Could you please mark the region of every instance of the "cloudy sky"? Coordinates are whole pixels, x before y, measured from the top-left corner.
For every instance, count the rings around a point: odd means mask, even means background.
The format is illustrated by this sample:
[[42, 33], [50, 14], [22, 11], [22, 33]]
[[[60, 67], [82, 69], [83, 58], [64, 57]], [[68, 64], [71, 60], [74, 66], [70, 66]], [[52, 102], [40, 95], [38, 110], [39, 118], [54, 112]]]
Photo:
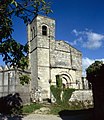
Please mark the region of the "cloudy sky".
[[100, 60], [104, 61], [104, 21], [104, 0], [63, 0], [52, 0], [54, 1], [53, 8], [54, 12], [52, 16], [53, 17], [55, 18], [57, 22], [56, 27], [56, 39], [61, 39], [66, 41], [76, 48], [81, 51], [83, 56], [82, 60], [83, 64], [83, 74], [85, 77], [85, 69], [96, 60]]
[[[85, 69], [96, 60], [104, 60], [104, 52], [103, 54], [104, 48], [104, 0], [49, 0], [52, 1], [52, 7], [53, 13], [48, 15], [50, 17], [54, 18], [56, 21], [56, 40], [64, 40], [69, 43], [82, 52], [83, 56], [83, 60], [82, 58], [83, 64], [83, 73], [85, 76]], [[26, 43], [27, 39], [26, 28], [22, 21], [16, 18], [14, 18], [14, 31], [13, 35], [15, 39], [19, 42], [23, 44]], [[1, 60], [1, 64], [3, 64], [2, 62]]]

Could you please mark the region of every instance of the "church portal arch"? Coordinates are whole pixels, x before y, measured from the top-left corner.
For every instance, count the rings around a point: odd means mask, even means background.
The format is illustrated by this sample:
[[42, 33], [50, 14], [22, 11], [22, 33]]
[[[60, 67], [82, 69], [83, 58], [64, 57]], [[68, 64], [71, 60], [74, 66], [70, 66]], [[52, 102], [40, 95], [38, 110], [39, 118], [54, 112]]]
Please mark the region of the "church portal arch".
[[61, 77], [62, 81], [63, 87], [67, 87], [66, 88], [70, 87], [73, 82], [73, 78], [72, 77], [69, 73], [65, 72], [60, 72], [59, 75]]

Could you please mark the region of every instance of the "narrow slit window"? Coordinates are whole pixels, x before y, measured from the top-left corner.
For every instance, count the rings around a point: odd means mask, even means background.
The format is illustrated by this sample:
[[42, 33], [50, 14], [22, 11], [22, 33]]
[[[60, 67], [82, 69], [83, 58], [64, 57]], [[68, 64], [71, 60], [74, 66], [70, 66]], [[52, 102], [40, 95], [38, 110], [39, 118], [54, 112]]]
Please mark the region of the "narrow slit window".
[[47, 27], [46, 26], [42, 26], [42, 35], [48, 36], [47, 35]]
[[35, 36], [35, 28], [33, 26], [33, 39]]
[[33, 38], [33, 30], [31, 28], [31, 41]]
[[36, 27], [33, 27], [33, 37], [37, 36], [36, 35]]

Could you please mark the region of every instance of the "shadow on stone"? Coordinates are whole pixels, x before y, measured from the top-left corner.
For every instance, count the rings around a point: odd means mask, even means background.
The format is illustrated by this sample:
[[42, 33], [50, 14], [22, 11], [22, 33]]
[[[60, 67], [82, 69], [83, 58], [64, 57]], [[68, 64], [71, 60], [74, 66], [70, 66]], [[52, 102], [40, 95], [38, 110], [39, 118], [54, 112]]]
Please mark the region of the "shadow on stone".
[[93, 109], [91, 108], [92, 109], [78, 110], [64, 110], [59, 112], [59, 114], [62, 119], [63, 120], [92, 120], [93, 116]]
[[16, 94], [10, 94], [6, 96], [0, 98], [0, 109], [1, 117], [4, 117], [2, 116], [6, 117], [4, 115], [6, 115], [7, 117], [7, 115], [15, 117], [17, 117], [17, 116], [22, 114], [22, 106], [23, 108], [22, 103], [22, 99], [20, 97], [19, 93], [14, 93]]

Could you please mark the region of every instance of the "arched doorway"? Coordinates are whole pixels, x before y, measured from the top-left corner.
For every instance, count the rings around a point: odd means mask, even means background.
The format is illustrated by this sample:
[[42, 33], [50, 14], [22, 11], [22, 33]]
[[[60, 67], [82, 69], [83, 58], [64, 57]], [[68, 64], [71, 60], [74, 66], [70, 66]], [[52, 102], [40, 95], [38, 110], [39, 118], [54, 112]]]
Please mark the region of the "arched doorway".
[[63, 87], [66, 88], [70, 87], [73, 81], [72, 76], [69, 74], [65, 72], [60, 72], [59, 75], [62, 80]]

